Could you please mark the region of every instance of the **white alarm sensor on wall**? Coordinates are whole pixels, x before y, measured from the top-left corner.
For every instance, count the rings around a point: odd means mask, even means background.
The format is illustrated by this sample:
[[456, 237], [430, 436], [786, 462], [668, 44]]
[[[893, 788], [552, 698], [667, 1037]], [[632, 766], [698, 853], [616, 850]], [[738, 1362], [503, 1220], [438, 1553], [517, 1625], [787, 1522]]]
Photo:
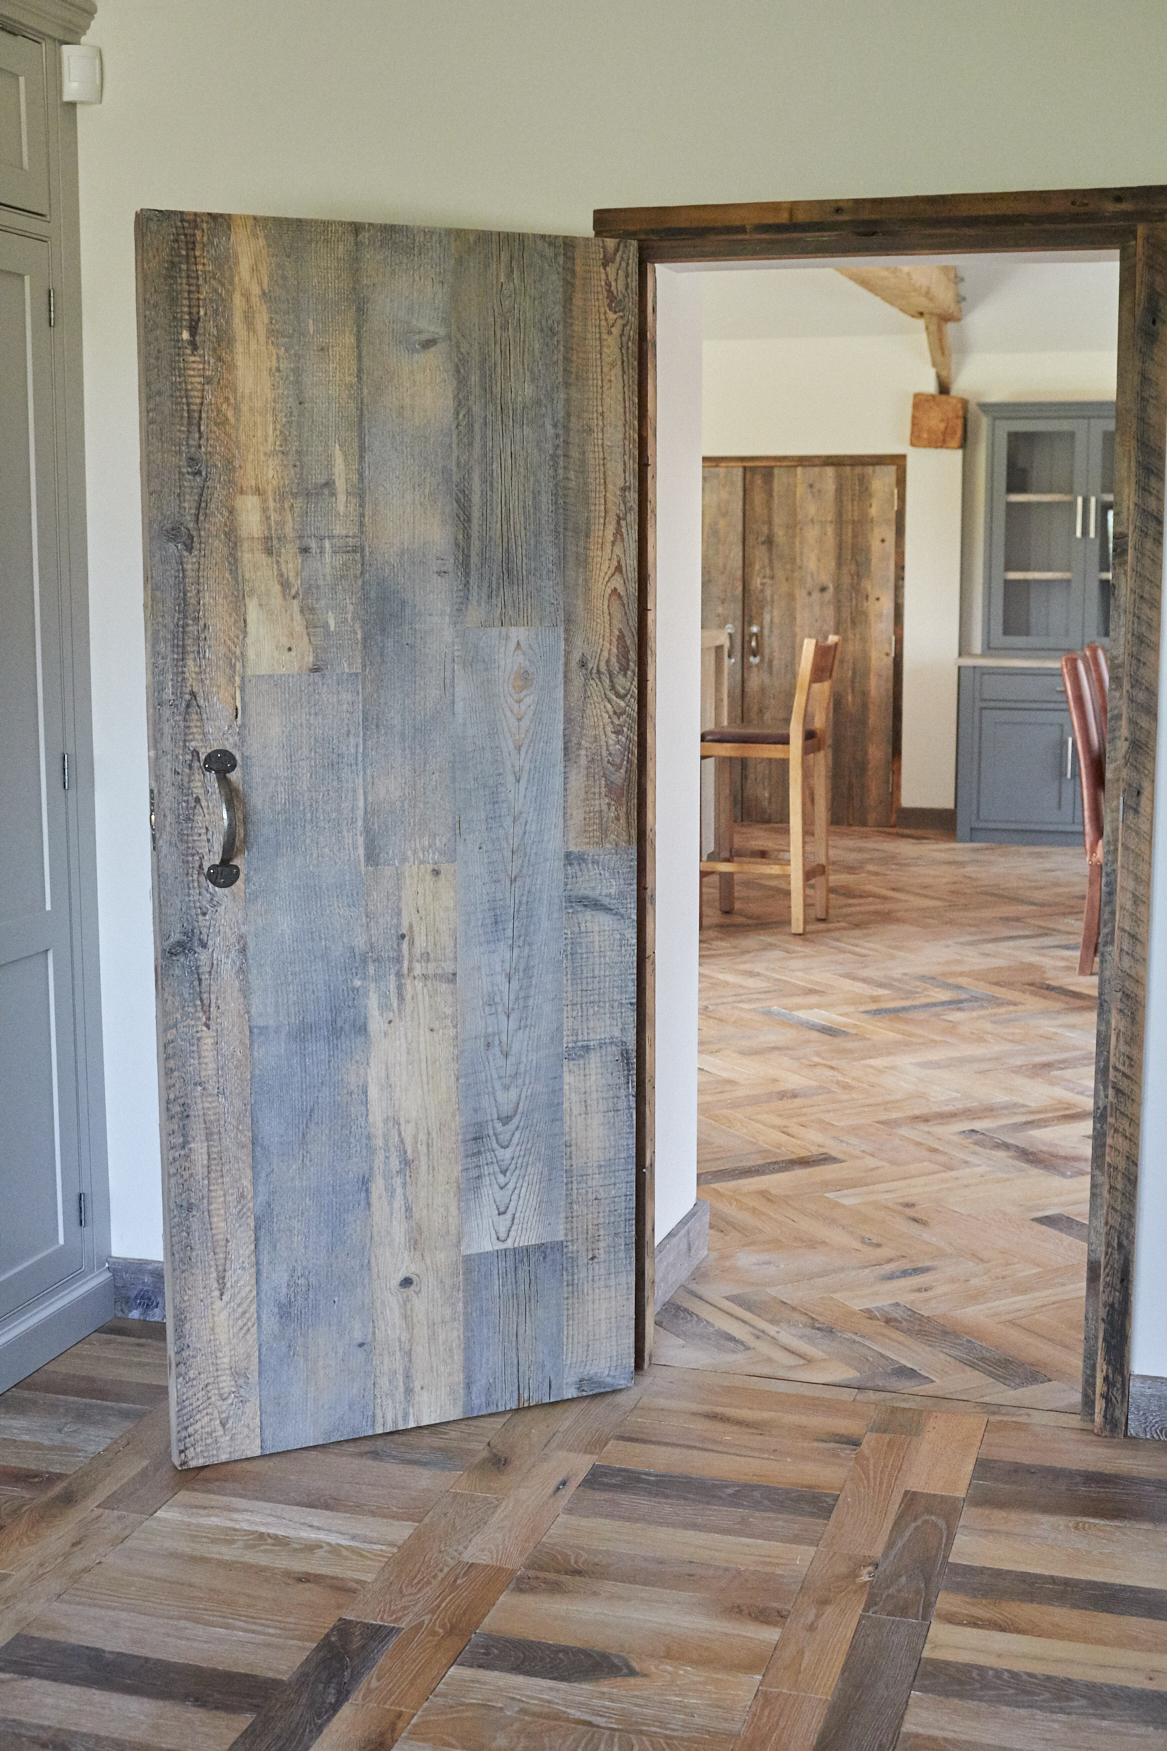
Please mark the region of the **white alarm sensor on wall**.
[[102, 61], [100, 48], [77, 44], [63, 44], [61, 50], [62, 101], [69, 103], [100, 103], [102, 98]]

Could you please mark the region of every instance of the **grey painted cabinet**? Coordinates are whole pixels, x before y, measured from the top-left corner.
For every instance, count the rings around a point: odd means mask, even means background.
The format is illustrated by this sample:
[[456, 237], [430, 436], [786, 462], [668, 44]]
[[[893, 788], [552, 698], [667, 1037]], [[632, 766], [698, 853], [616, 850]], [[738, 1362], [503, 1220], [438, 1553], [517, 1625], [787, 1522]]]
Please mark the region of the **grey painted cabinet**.
[[71, 32], [86, 7], [21, 2], [15, 22], [8, 17], [10, 0], [0, 0], [0, 718], [4, 751], [0, 779], [6, 878], [0, 900], [0, 1391], [88, 1333], [112, 1312], [96, 927], [96, 886], [84, 519], [75, 115], [57, 93], [58, 41], [52, 31]]
[[1114, 408], [1110, 403], [980, 404], [987, 421], [984, 652], [1060, 654], [1109, 635], [1114, 467]]
[[1080, 835], [1080, 792], [1068, 710], [1055, 657], [1109, 636], [1114, 475], [1114, 408], [1112, 403], [980, 404], [987, 423], [983, 652], [1001, 664], [962, 667], [959, 694], [957, 814], [959, 839], [1022, 843], [1073, 843]]
[[1058, 669], [974, 666], [961, 668], [959, 695], [958, 774], [958, 840], [1037, 844], [1075, 843], [1081, 836], [1080, 790], [1068, 708]]

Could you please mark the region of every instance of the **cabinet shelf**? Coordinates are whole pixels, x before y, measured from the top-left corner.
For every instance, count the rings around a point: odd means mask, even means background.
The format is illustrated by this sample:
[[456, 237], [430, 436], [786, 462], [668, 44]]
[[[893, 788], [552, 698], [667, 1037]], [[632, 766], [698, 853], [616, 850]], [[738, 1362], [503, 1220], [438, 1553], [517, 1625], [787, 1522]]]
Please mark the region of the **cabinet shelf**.
[[986, 419], [984, 649], [987, 654], [1077, 650], [1090, 639], [1106, 637], [1109, 631], [1114, 503], [1114, 421], [1111, 403], [981, 403]]

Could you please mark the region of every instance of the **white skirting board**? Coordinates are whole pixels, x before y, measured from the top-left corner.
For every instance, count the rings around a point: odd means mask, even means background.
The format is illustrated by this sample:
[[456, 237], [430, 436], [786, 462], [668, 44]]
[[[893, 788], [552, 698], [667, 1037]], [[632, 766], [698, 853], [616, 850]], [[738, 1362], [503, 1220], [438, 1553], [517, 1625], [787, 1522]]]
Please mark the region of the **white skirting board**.
[[1159, 1440], [1167, 1440], [1167, 1378], [1131, 1374], [1127, 1432], [1130, 1437]]
[[655, 1281], [654, 1310], [659, 1310], [688, 1278], [707, 1254], [709, 1243], [709, 1204], [698, 1199], [685, 1215], [655, 1247]]

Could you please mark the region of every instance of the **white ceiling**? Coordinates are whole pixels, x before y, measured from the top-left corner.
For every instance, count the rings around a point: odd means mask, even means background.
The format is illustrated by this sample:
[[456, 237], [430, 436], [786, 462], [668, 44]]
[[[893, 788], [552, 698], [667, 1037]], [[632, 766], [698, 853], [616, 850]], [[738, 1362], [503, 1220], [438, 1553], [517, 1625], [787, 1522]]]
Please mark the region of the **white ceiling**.
[[[962, 323], [949, 325], [953, 355], [1114, 350], [1117, 340], [1118, 256], [1101, 252], [1091, 255], [976, 255], [927, 258], [931, 264], [947, 263], [957, 267], [964, 308]], [[733, 339], [911, 335], [922, 326], [828, 267], [766, 263], [742, 267], [702, 269], [705, 339]], [[908, 266], [915, 258], [881, 258]]]

